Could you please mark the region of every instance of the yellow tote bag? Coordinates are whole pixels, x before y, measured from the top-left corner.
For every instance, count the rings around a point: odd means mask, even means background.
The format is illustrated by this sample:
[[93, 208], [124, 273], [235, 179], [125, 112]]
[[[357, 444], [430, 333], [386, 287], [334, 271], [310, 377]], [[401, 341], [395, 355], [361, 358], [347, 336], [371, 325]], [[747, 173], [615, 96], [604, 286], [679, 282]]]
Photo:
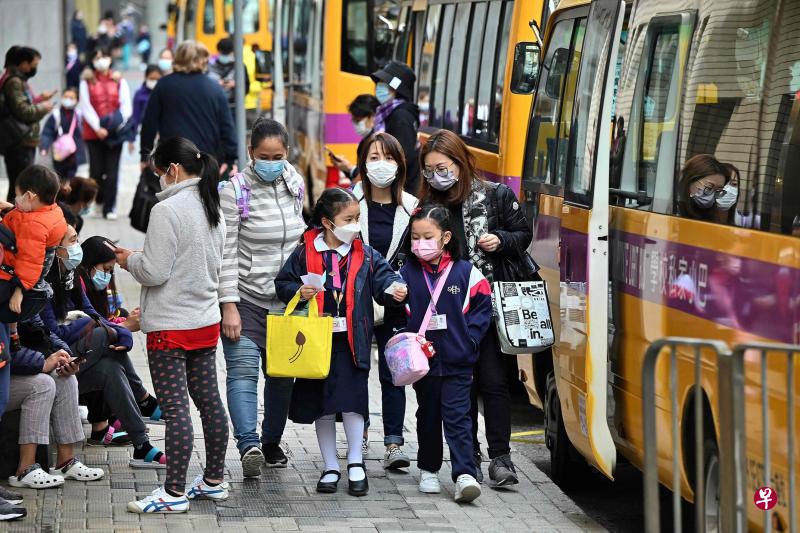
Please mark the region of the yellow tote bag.
[[286, 377], [310, 379], [323, 379], [327, 377], [330, 370], [332, 342], [333, 317], [320, 316], [316, 298], [312, 298], [308, 304], [308, 316], [291, 316], [300, 300], [299, 291], [288, 304], [284, 315], [267, 315], [267, 374], [272, 377]]

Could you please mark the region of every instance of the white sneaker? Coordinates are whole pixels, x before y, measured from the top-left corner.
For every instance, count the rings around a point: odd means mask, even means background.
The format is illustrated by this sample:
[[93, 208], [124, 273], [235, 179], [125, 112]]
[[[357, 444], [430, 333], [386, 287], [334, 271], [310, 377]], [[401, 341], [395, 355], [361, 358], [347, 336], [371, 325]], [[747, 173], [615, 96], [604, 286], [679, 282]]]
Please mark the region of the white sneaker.
[[106, 214], [105, 215], [105, 220], [116, 221], [118, 218], [117, 212], [113, 211]]
[[81, 420], [82, 423], [88, 423], [88, 413], [89, 415], [88, 407], [81, 405], [79, 405], [78, 410]]
[[471, 502], [481, 495], [481, 490], [480, 485], [473, 476], [466, 474], [461, 474], [456, 481], [456, 490], [454, 500], [458, 503], [466, 503]]
[[189, 499], [185, 496], [175, 497], [166, 492], [162, 486], [153, 491], [150, 495], [140, 500], [127, 503], [127, 509], [129, 512], [142, 514], [151, 513], [183, 513], [189, 510]]
[[441, 492], [441, 485], [438, 476], [438, 472], [436, 473], [420, 470], [421, 474], [419, 486], [419, 491], [428, 494], [437, 494]]
[[228, 499], [229, 495], [228, 491], [229, 485], [227, 482], [223, 482], [215, 486], [210, 486], [205, 483], [203, 475], [201, 474], [195, 478], [186, 494], [187, 499], [205, 499], [217, 501], [224, 501]]

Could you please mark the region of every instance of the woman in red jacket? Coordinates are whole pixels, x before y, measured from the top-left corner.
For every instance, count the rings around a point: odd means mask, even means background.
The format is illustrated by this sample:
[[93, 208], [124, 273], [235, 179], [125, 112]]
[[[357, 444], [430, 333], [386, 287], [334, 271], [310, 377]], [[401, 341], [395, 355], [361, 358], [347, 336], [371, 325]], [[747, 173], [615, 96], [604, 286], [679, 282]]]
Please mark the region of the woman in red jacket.
[[122, 146], [128, 134], [126, 125], [132, 113], [132, 109], [129, 86], [119, 73], [111, 71], [111, 57], [108, 49], [98, 48], [94, 51], [89, 67], [83, 72], [80, 88], [80, 109], [83, 119], [83, 134], [89, 153], [90, 176], [99, 184], [100, 188], [97, 198], [98, 205], [102, 205], [102, 214], [106, 219], [116, 220], [116, 203], [119, 166]]

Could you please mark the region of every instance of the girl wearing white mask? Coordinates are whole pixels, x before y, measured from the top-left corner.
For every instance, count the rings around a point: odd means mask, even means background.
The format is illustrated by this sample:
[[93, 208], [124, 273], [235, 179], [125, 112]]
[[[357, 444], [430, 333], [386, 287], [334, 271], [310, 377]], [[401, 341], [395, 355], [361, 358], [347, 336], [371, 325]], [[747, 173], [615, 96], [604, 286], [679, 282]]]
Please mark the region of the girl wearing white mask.
[[83, 137], [87, 144], [89, 155], [90, 177], [96, 181], [100, 187], [97, 199], [98, 206], [102, 206], [102, 216], [110, 220], [117, 219], [116, 207], [120, 157], [123, 143], [128, 140], [129, 130], [127, 123], [132, 114], [130, 90], [126, 80], [117, 72], [111, 70], [112, 59], [109, 50], [102, 48], [97, 48], [89, 59], [90, 67], [83, 72], [80, 88], [79, 110], [83, 119]]
[[[360, 223], [362, 239], [387, 260], [395, 271], [399, 271], [406, 259], [402, 251], [408, 248], [410, 215], [418, 203], [416, 197], [404, 191], [407, 167], [402, 147], [394, 137], [384, 132], [369, 135], [359, 147], [357, 171], [363, 178], [352, 190], [359, 199], [361, 216]], [[402, 450], [403, 440], [403, 423], [405, 415], [405, 388], [394, 386], [385, 358], [385, 348], [396, 327], [401, 327], [405, 320], [402, 310], [375, 306], [374, 318], [376, 342], [378, 346], [385, 450], [384, 467], [388, 469], [406, 468], [411, 464], [409, 458]], [[366, 431], [363, 445], [364, 453], [368, 451]]]
[[[85, 149], [82, 133], [82, 120], [76, 109], [78, 104], [78, 90], [74, 87], [69, 87], [63, 91], [61, 101], [48, 118], [42, 130], [39, 147], [41, 156], [45, 158], [52, 148], [52, 156], [53, 168], [59, 176], [62, 186], [75, 176], [78, 166], [86, 162]], [[72, 137], [72, 142], [71, 146], [68, 139], [63, 137]]]
[[[368, 414], [368, 385], [373, 327], [373, 300], [382, 306], [392, 300], [402, 302], [407, 297], [407, 290], [400, 277], [380, 254], [357, 238], [361, 230], [359, 223], [360, 211], [357, 197], [345, 189], [333, 188], [324, 191], [315, 205], [310, 229], [305, 232], [302, 243], [297, 247], [274, 282], [278, 298], [287, 303], [298, 293], [304, 302], [314, 298], [321, 312], [328, 313], [334, 317], [330, 374], [323, 380], [297, 379], [294, 386], [289, 416], [295, 423], [314, 424], [325, 467], [315, 490], [321, 493], [336, 493], [341, 475], [336, 450], [336, 414], [341, 413], [348, 444], [347, 460], [348, 492], [354, 496], [364, 496], [369, 491], [361, 446], [365, 420]], [[327, 273], [323, 282], [324, 290], [303, 283], [300, 278], [307, 273], [321, 275]]]
[[145, 72], [145, 80], [133, 96], [133, 111], [130, 123], [130, 133], [128, 149], [132, 155], [135, 151], [135, 143], [148, 101], [153, 90], [163, 74], [158, 65], [147, 65]]

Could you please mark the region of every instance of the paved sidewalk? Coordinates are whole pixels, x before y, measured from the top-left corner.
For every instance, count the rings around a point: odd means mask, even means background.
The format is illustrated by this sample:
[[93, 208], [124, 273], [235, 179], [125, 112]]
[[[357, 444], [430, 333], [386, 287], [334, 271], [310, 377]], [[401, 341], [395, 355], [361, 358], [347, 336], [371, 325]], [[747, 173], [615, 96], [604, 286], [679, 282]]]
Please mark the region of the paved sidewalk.
[[[232, 436], [228, 447], [226, 477], [231, 485], [231, 499], [221, 504], [204, 501], [193, 502], [189, 514], [139, 516], [125, 511], [127, 502], [150, 493], [164, 481], [164, 471], [136, 470], [127, 467], [131, 448], [79, 448], [76, 455], [89, 465], [106, 469], [105, 479], [89, 484], [71, 481], [58, 490], [24, 491], [28, 517], [21, 521], [0, 524], [0, 532], [74, 532], [86, 530], [165, 533], [197, 531], [253, 532], [262, 531], [404, 531], [602, 531], [529, 460], [521, 454], [513, 455], [522, 482], [513, 489], [495, 490], [483, 485], [483, 495], [471, 505], [454, 504], [448, 462], [441, 473], [443, 492], [438, 495], [423, 495], [416, 490], [420, 472], [413, 461], [408, 473], [387, 472], [382, 469], [383, 451], [377, 371], [373, 370], [370, 383], [372, 422], [370, 453], [366, 461], [370, 485], [369, 495], [358, 499], [346, 494], [346, 475], [342, 481], [338, 495], [320, 495], [314, 491], [322, 466], [313, 426], [288, 424], [284, 437], [292, 455], [287, 469], [265, 469], [259, 480], [244, 480]], [[120, 240], [120, 245], [140, 249], [144, 236], [129, 228], [127, 216], [138, 175], [137, 164], [125, 155], [118, 222], [88, 218], [81, 238], [97, 234]], [[415, 400], [412, 388], [408, 387], [405, 451], [416, 459]], [[200, 473], [204, 455], [201, 427], [197, 411], [192, 408], [196, 443], [187, 480]], [[146, 363], [143, 335], [138, 334], [132, 355], [138, 371], [148, 386], [151, 382]], [[135, 307], [139, 291], [127, 273], [117, 270], [127, 307]], [[164, 428], [150, 425], [150, 436], [156, 446], [163, 447]], [[224, 396], [225, 367], [221, 349], [218, 354], [218, 373]], [[345, 450], [343, 427], [337, 426], [340, 450]], [[482, 466], [486, 475], [488, 462]]]

